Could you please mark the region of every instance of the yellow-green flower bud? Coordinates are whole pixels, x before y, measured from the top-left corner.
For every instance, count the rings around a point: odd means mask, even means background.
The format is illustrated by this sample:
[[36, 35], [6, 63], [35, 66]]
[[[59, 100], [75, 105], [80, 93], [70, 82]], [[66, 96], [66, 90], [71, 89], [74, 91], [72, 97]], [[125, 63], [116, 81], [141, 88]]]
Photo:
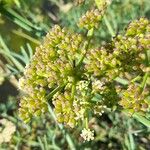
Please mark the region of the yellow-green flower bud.
[[82, 28], [87, 28], [85, 29], [89, 30], [93, 28], [98, 28], [99, 23], [102, 17], [102, 16], [101, 12], [97, 9], [94, 9], [90, 11], [87, 11], [85, 15], [82, 16], [79, 20], [78, 26]]
[[129, 85], [128, 89], [123, 91], [121, 101], [119, 103], [124, 109], [128, 109], [129, 111], [133, 113], [136, 112], [144, 112], [148, 111], [148, 100], [147, 102], [148, 98], [148, 91], [145, 91], [145, 90], [142, 92], [140, 87], [134, 84], [130, 84], [132, 85]]

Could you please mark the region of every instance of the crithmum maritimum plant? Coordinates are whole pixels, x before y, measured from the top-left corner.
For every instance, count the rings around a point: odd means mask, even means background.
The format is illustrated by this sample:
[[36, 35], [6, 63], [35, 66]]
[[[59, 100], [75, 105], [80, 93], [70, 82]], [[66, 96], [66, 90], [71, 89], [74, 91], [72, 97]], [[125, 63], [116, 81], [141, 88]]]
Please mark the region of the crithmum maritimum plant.
[[[81, 135], [85, 140], [89, 141], [94, 139], [94, 132], [89, 129], [88, 122], [92, 115], [101, 115], [106, 112], [110, 113], [112, 111], [125, 109], [130, 114], [137, 112], [144, 114], [149, 111], [150, 89], [148, 82], [150, 74], [150, 50], [149, 52], [150, 44], [150, 21], [145, 18], [141, 18], [130, 23], [126, 29], [124, 34], [119, 34], [114, 37], [112, 41], [96, 48], [93, 39], [94, 33], [99, 26], [99, 24], [110, 2], [111, 1], [101, 1], [100, 4], [97, 0], [95, 6], [80, 18], [77, 24], [80, 28], [87, 30], [86, 38], [84, 35], [70, 31], [65, 28], [61, 28], [59, 25], [55, 25], [47, 34], [42, 44], [36, 48], [36, 51], [29, 65], [25, 67], [24, 76], [19, 81], [19, 87], [25, 94], [21, 97], [19, 112], [20, 116], [26, 123], [30, 121], [32, 117], [40, 115], [47, 112], [49, 103], [52, 101], [57, 119], [57, 121], [69, 127], [74, 128], [80, 124], [83, 124], [83, 130]], [[122, 85], [119, 81], [120, 78], [126, 78], [128, 74], [131, 78], [127, 85]]]

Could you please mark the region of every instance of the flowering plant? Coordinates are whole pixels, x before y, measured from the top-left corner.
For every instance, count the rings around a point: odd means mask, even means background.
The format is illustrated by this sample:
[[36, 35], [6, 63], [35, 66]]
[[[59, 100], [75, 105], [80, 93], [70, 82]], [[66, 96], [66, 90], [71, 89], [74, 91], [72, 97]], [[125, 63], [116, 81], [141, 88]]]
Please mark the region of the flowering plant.
[[[34, 116], [39, 116], [43, 113], [47, 112], [50, 101], [51, 100], [54, 107], [54, 111], [58, 122], [64, 124], [69, 127], [73, 128], [82, 123], [84, 128], [81, 135], [86, 140], [92, 140], [95, 134], [89, 129], [88, 122], [92, 115], [101, 115], [106, 112], [125, 109], [131, 115], [136, 112], [139, 112], [143, 114], [149, 111], [150, 89], [149, 81], [150, 71], [150, 21], [145, 18], [141, 18], [130, 23], [125, 31], [125, 33], [116, 35], [111, 41], [101, 46], [95, 47], [93, 39], [94, 33], [99, 26], [99, 24], [110, 2], [111, 1], [101, 1], [103, 2], [96, 1], [96, 5], [98, 8], [91, 9], [79, 19], [78, 26], [88, 31], [86, 37], [84, 35], [70, 31], [65, 28], [61, 28], [59, 25], [55, 25], [46, 36], [43, 42], [36, 50], [35, 54], [32, 59], [30, 64], [25, 68], [24, 75], [19, 82], [19, 86], [24, 94], [21, 98], [19, 112], [21, 118], [27, 123]], [[119, 79], [128, 79], [127, 85], [122, 85]]]

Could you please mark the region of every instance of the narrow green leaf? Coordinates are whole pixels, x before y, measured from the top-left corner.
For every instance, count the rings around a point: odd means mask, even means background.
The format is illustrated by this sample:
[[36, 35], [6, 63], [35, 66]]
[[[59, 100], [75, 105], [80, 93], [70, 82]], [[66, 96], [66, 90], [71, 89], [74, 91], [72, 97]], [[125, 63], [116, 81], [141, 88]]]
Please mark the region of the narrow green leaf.
[[124, 85], [128, 85], [129, 83], [129, 81], [125, 79], [117, 77], [116, 79], [115, 77], [115, 81], [116, 81]]
[[134, 113], [133, 116], [134, 118], [149, 128], [150, 128], [150, 120], [138, 113]]
[[29, 55], [30, 61], [33, 55], [33, 49], [31, 47], [29, 43], [27, 43], [28, 53], [29, 51]]
[[130, 145], [131, 150], [135, 150], [135, 144], [133, 134], [129, 133], [129, 137]]
[[24, 48], [21, 46], [21, 52], [26, 62], [26, 64], [28, 64], [30, 60], [28, 55]]
[[26, 61], [23, 56], [13, 52], [11, 52], [12, 56], [13, 56], [18, 59], [21, 60], [25, 65], [26, 63]]
[[19, 71], [10, 65], [8, 64], [6, 65], [9, 70], [14, 73], [19, 73], [17, 72]]
[[41, 148], [41, 150], [45, 150], [44, 145], [41, 139], [42, 138], [38, 136], [38, 140]]

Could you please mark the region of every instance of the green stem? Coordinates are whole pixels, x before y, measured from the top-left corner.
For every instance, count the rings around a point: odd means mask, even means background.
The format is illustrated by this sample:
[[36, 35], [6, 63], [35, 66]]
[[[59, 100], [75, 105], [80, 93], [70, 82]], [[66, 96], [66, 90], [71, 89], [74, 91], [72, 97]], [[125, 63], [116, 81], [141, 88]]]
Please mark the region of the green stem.
[[94, 34], [94, 28], [92, 28], [92, 29], [88, 31], [87, 35], [88, 39], [86, 43], [85, 44], [85, 48], [84, 46], [85, 52], [81, 58], [80, 59], [77, 65], [78, 69], [80, 67], [84, 59], [89, 48], [90, 42]]
[[137, 76], [130, 81], [133, 82], [140, 80], [138, 79], [141, 79], [141, 76], [139, 75]]
[[141, 84], [141, 89], [143, 92], [144, 87], [145, 88], [148, 76], [149, 76], [148, 72], [144, 75], [143, 80]]
[[71, 97], [71, 98], [73, 101], [74, 97], [76, 89], [76, 80], [74, 79], [72, 84]]
[[[149, 75], [149, 72], [146, 72], [143, 78], [143, 80], [141, 84], [141, 90], [143, 91], [146, 85], [147, 80]], [[149, 60], [150, 62], [148, 55], [148, 51], [145, 51], [146, 61], [146, 65], [149, 66], [150, 66]]]
[[85, 121], [85, 128], [88, 129], [88, 118], [86, 116]]
[[142, 115], [138, 113], [134, 113], [133, 117], [146, 126], [150, 128], [150, 120], [144, 116], [142, 116]]
[[49, 101], [50, 98], [53, 98], [51, 97], [59, 91], [63, 89], [66, 84], [67, 83], [64, 84], [61, 86], [56, 87], [53, 91], [49, 93], [46, 97]]

